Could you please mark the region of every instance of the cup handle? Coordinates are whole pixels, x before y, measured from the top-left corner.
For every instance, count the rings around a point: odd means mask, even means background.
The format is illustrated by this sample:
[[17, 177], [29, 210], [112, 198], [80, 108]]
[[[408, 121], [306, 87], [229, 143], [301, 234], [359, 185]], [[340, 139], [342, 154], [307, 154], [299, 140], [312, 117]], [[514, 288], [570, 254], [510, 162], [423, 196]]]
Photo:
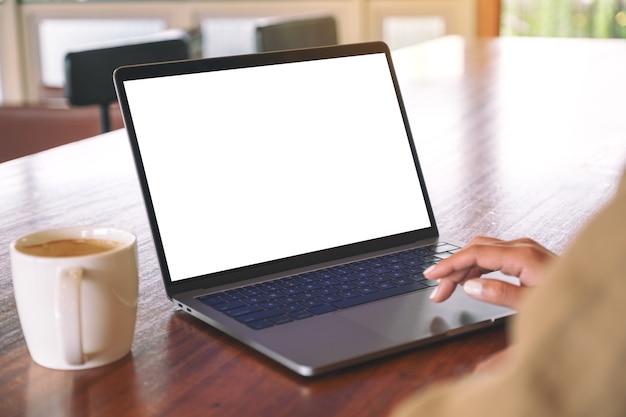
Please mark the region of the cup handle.
[[67, 363], [71, 365], [81, 365], [85, 363], [82, 345], [81, 316], [80, 303], [81, 305], [81, 284], [83, 273], [82, 267], [67, 269], [61, 269], [58, 274], [55, 298], [55, 317], [56, 329], [60, 339], [62, 352]]

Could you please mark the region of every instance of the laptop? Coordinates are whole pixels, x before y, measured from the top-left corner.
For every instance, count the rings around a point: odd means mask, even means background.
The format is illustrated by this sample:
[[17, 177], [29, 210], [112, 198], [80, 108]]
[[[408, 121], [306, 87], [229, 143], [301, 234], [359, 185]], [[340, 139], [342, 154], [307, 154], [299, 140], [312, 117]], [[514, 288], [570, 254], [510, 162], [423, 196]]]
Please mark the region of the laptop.
[[167, 296], [179, 308], [303, 376], [317, 375], [489, 326], [513, 314], [511, 310], [473, 300], [458, 290], [451, 299], [438, 305], [428, 299], [435, 283], [424, 279], [422, 270], [460, 249], [461, 243], [440, 238], [388, 48], [382, 41], [326, 47], [123, 67], [116, 69], [114, 79], [147, 210]]

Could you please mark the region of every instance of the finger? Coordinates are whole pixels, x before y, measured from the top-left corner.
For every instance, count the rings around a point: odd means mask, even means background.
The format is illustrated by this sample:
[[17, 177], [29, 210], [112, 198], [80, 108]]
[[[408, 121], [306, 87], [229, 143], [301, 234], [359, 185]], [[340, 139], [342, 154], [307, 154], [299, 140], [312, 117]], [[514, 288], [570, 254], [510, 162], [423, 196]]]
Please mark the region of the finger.
[[468, 270], [456, 272], [444, 278], [437, 279], [437, 286], [434, 291], [430, 295], [430, 299], [438, 303], [448, 299], [456, 289], [457, 285], [462, 283], [469, 279], [476, 278], [480, 278], [485, 273], [490, 271], [482, 271], [477, 268], [472, 268]]
[[[476, 236], [469, 241], [459, 253], [466, 251], [470, 247], [478, 245], [491, 245], [506, 244], [507, 242], [497, 238], [481, 236]], [[459, 271], [455, 271], [455, 276], [446, 276], [446, 278], [451, 279], [457, 282], [462, 282], [465, 278], [466, 275], [470, 277], [473, 276], [480, 276], [483, 272], [479, 273], [479, 268], [472, 268]], [[437, 267], [437, 273], [433, 274], [434, 267], [438, 265], [434, 265], [424, 271], [424, 276], [428, 279], [438, 279], [442, 277], [443, 272], [446, 269], [441, 269], [441, 267]], [[443, 262], [444, 266], [452, 261], [440, 261], [439, 263]], [[457, 255], [453, 255], [452, 257], [457, 257]]]
[[519, 286], [495, 279], [472, 279], [464, 282], [463, 287], [465, 293], [474, 298], [482, 301], [515, 309], [519, 306], [527, 288]]
[[514, 276], [522, 279], [525, 272], [534, 274], [539, 267], [543, 266], [542, 258], [537, 258], [537, 249], [529, 245], [475, 244], [463, 249], [455, 254], [424, 271], [424, 275], [430, 279], [438, 279], [445, 278], [460, 283], [464, 280], [471, 278], [470, 273], [474, 274], [478, 272], [485, 273], [498, 270], [507, 275]]
[[[471, 268], [455, 271], [448, 275], [443, 278], [447, 280], [453, 281], [456, 283], [461, 284], [466, 280], [474, 278], [478, 278], [488, 273], [493, 271], [481, 269], [477, 267], [471, 267]], [[436, 277], [434, 278], [430, 277], [431, 274], [429, 272], [428, 276], [424, 275], [428, 279], [434, 279], [438, 280], [442, 278]]]
[[[438, 280], [438, 284], [430, 296], [431, 300], [435, 302], [442, 302], [449, 298], [455, 290], [457, 285], [462, 283], [469, 279], [482, 277], [482, 275], [492, 271], [483, 270], [477, 267], [473, 266], [469, 268], [451, 272], [442, 279], [443, 271], [439, 274], [432, 274], [432, 272], [435, 268], [436, 264], [424, 271], [425, 278], [433, 280]], [[494, 238], [482, 237], [479, 236], [472, 239], [466, 246], [466, 248], [473, 245], [479, 245], [503, 243], [503, 241]]]
[[[467, 244], [462, 251], [466, 248], [474, 245], [478, 245], [499, 244], [506, 243], [503, 240], [490, 237], [478, 236], [471, 239]], [[465, 278], [466, 274], [469, 277], [476, 277], [480, 276], [483, 272], [479, 272], [479, 268], [471, 268], [471, 269], [460, 271], [458, 271], [454, 277], [450, 276], [446, 277], [446, 278], [454, 280], [456, 282], [462, 282]], [[430, 275], [434, 268], [434, 265], [427, 269], [423, 273], [426, 279], [439, 279], [440, 277], [438, 273], [437, 276]]]
[[481, 236], [477, 236], [473, 238], [463, 247], [466, 247], [478, 244], [497, 244], [506, 243], [506, 241], [499, 239], [491, 237]]
[[[534, 240], [529, 238], [521, 238], [513, 240], [505, 241], [496, 239], [486, 238], [482, 244], [488, 244], [502, 246], [512, 247], [525, 248], [529, 251], [533, 251], [547, 258], [556, 258], [557, 254], [549, 250]], [[482, 240], [483, 239], [479, 239], [476, 244], [481, 244]]]
[[457, 287], [457, 283], [451, 280], [445, 279], [439, 280], [439, 281], [437, 286], [431, 294], [430, 299], [435, 302], [440, 302], [444, 301], [450, 297]]

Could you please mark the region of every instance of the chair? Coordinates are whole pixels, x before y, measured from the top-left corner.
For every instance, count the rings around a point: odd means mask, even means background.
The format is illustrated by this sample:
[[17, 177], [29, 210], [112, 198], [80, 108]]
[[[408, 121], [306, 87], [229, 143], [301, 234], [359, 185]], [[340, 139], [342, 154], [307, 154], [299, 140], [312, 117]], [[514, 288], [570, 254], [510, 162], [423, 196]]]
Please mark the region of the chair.
[[65, 74], [66, 80], [64, 88], [65, 95], [72, 106], [98, 105], [100, 109], [100, 116], [101, 132], [106, 132], [110, 130], [110, 122], [109, 105], [117, 100], [112, 75], [114, 71], [118, 66], [189, 59], [190, 55], [190, 40], [186, 32], [177, 30], [170, 30], [158, 34], [134, 38], [107, 44], [94, 48], [72, 51], [65, 56]]
[[[14, 105], [8, 104], [0, 105], [0, 163], [96, 135], [99, 130], [99, 115], [97, 109], [92, 107], [76, 107], [70, 108], [53, 104], [37, 103], [35, 104]], [[121, 126], [121, 115], [112, 119], [112, 125]]]
[[335, 18], [331, 16], [318, 16], [307, 18], [301, 18], [290, 20], [274, 21], [256, 27], [256, 40], [258, 52], [264, 52], [288, 49], [292, 49], [321, 46], [334, 45], [338, 44], [337, 27]]

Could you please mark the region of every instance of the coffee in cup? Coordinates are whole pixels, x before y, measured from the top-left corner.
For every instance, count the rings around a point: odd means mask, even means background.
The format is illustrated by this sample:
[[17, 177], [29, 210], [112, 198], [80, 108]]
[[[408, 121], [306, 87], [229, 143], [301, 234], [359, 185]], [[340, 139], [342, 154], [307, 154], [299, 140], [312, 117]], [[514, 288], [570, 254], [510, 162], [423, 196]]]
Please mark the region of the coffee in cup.
[[22, 246], [18, 248], [19, 251], [29, 255], [45, 257], [67, 257], [92, 255], [108, 251], [116, 248], [122, 245], [116, 241], [97, 239], [61, 239], [35, 244]]

